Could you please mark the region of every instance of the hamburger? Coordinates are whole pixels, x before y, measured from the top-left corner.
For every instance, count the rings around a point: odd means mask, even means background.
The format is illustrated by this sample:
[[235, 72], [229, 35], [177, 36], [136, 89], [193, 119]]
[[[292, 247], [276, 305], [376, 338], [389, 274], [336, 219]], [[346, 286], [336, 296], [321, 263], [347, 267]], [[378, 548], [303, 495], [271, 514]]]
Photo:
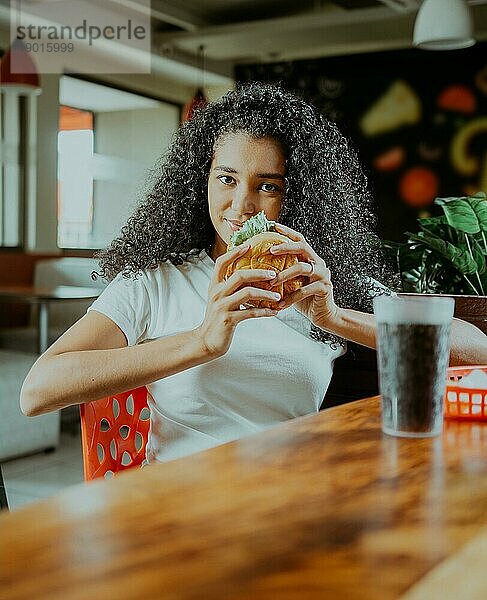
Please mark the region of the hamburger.
[[[246, 221], [240, 230], [232, 234], [227, 251], [246, 242], [250, 244], [249, 250], [243, 255], [239, 257], [227, 267], [226, 277], [227, 279], [236, 271], [240, 269], [258, 269], [273, 270], [277, 274], [299, 262], [298, 254], [273, 255], [269, 250], [272, 246], [291, 241], [289, 237], [279, 233], [275, 229], [275, 222], [267, 219], [263, 210]], [[280, 293], [282, 299], [302, 287], [305, 282], [305, 277], [299, 276], [276, 286], [271, 286], [271, 281], [252, 282], [251, 286]], [[277, 301], [267, 300], [259, 300], [245, 304], [252, 307], [278, 309]]]

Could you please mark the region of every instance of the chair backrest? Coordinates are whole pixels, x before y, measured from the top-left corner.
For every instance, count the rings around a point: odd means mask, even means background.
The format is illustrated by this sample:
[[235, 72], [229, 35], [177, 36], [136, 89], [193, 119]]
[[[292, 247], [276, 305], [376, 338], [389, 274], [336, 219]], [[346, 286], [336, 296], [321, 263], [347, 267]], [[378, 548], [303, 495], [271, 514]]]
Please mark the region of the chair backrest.
[[112, 476], [120, 471], [140, 465], [145, 457], [145, 449], [147, 441], [149, 428], [149, 410], [147, 404], [147, 388], [145, 386], [89, 403], [80, 405], [82, 448], [85, 480]]

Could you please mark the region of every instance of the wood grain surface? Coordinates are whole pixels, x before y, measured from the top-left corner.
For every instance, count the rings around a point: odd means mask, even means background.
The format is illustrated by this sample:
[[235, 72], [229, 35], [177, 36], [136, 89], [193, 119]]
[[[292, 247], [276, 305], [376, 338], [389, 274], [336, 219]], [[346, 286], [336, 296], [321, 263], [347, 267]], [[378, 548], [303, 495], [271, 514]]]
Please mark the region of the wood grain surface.
[[448, 558], [404, 594], [401, 600], [430, 600], [436, 598], [443, 600], [458, 600], [464, 598], [471, 600], [485, 600], [487, 596], [487, 571], [485, 562], [487, 555], [487, 527], [483, 527], [480, 533], [459, 551]]
[[177, 599], [268, 599], [321, 598], [356, 600], [398, 598], [446, 559], [454, 560], [487, 522], [487, 423], [447, 421], [443, 435], [432, 439], [393, 438], [381, 433], [378, 397], [332, 408], [188, 458], [125, 473], [113, 480], [75, 486], [48, 500], [0, 517], [0, 598], [5, 599]]

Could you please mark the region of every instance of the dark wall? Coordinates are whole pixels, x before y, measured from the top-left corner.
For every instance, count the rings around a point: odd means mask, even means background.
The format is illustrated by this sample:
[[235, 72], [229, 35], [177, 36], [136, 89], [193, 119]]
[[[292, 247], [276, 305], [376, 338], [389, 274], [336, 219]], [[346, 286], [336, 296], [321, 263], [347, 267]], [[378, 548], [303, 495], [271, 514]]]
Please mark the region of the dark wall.
[[[358, 150], [378, 204], [380, 236], [401, 241], [404, 230], [416, 229], [416, 217], [439, 213], [432, 203], [435, 197], [472, 194], [487, 187], [487, 51], [487, 43], [480, 43], [471, 48], [458, 51], [427, 52], [413, 49], [257, 65], [239, 65], [236, 70], [236, 81], [262, 81], [279, 82], [285, 87], [300, 94], [337, 123]], [[363, 120], [370, 111], [370, 119]]]

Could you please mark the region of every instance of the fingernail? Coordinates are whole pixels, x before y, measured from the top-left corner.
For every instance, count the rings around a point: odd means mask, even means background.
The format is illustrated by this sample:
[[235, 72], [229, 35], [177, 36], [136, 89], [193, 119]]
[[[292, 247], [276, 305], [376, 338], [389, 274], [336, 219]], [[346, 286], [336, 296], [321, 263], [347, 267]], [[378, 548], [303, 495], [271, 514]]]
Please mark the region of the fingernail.
[[273, 278], [275, 278], [277, 274], [276, 273], [275, 271], [269, 271], [271, 270], [267, 271], [266, 272], [266, 276], [272, 279]]
[[280, 300], [281, 296], [279, 293], [274, 293], [274, 292], [272, 293], [273, 297], [277, 300]]

